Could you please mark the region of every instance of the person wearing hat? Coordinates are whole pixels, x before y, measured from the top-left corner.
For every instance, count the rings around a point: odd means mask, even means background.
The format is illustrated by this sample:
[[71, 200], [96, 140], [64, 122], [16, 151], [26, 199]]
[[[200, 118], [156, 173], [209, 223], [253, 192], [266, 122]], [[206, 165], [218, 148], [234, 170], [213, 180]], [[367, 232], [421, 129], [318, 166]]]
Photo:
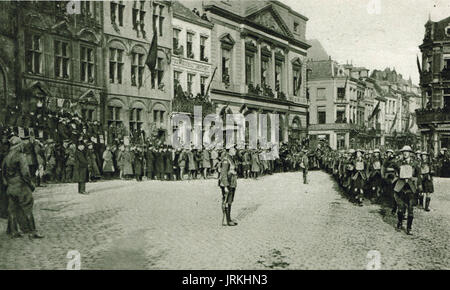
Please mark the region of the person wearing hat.
[[393, 187], [394, 180], [396, 176], [395, 173], [395, 169], [394, 169], [396, 161], [395, 159], [394, 152], [391, 148], [386, 150], [386, 155], [383, 162], [381, 174], [384, 181], [384, 189], [385, 197], [392, 201], [392, 214], [395, 214], [397, 211], [397, 205], [396, 201], [394, 197], [394, 185]]
[[397, 215], [398, 217], [397, 229], [401, 231], [403, 218], [407, 210], [408, 213], [406, 234], [411, 235], [412, 224], [414, 217], [413, 208], [415, 203], [417, 190], [416, 183], [421, 184], [420, 166], [411, 157], [412, 150], [411, 147], [406, 145], [401, 149], [402, 159], [393, 166], [397, 173], [397, 177], [394, 181], [394, 197], [397, 203], [398, 207]]
[[197, 169], [196, 154], [195, 149], [193, 144], [190, 151], [189, 149], [187, 152], [187, 158], [188, 162], [187, 166], [189, 171], [189, 180], [198, 178], [197, 177]]
[[300, 160], [300, 167], [302, 171], [303, 179], [303, 184], [308, 184], [307, 177], [309, 166], [308, 150], [305, 148], [303, 149], [302, 150], [302, 154]]
[[434, 191], [433, 178], [434, 173], [431, 160], [430, 159], [430, 155], [426, 151], [422, 151], [420, 156], [422, 160], [420, 165], [421, 169], [421, 185], [418, 189], [422, 189], [420, 193], [419, 199], [419, 204], [423, 205], [423, 200], [425, 197], [425, 211], [430, 211], [429, 207], [431, 199], [431, 195]]
[[381, 157], [381, 153], [379, 149], [375, 149], [373, 152], [372, 156], [369, 160], [368, 169], [368, 177], [371, 189], [372, 194], [374, 194], [378, 199], [380, 196], [383, 183], [383, 181], [381, 171], [383, 161]]
[[3, 184], [1, 176], [2, 176], [2, 172], [1, 165], [3, 161], [5, 156], [8, 154], [9, 148], [8, 138], [8, 134], [7, 130], [2, 130], [2, 134], [0, 140], [0, 219], [3, 218], [7, 219], [8, 215], [7, 211], [8, 205], [8, 197], [6, 193], [6, 188], [5, 184]]
[[355, 153], [355, 157], [353, 161], [353, 166], [354, 170], [352, 176], [353, 190], [354, 198], [358, 205], [362, 206], [364, 192], [365, 184], [367, 180], [367, 165], [365, 160], [363, 156], [364, 151], [358, 148]]
[[223, 212], [222, 225], [225, 226], [235, 226], [238, 224], [231, 219], [231, 209], [237, 185], [237, 179], [236, 164], [234, 159], [236, 152], [233, 147], [228, 147], [226, 151], [222, 152], [221, 159], [218, 166], [219, 168], [218, 184], [221, 189], [222, 197], [222, 214]]
[[102, 171], [105, 176], [107, 179], [111, 179], [113, 175], [114, 171], [115, 172], [113, 160], [113, 154], [109, 145], [107, 145], [102, 155], [103, 163]]
[[23, 146], [22, 141], [18, 136], [13, 136], [9, 141], [11, 147], [2, 164], [2, 177], [7, 187], [6, 191], [8, 198], [8, 227], [7, 232], [13, 237], [21, 237], [17, 225], [19, 225], [23, 233], [28, 233], [30, 239], [43, 238], [37, 231], [33, 214], [33, 204], [34, 202], [32, 194], [35, 188], [35, 187], [32, 181], [26, 157], [23, 151]]
[[89, 174], [88, 170], [89, 166], [89, 161], [86, 150], [85, 145], [83, 142], [79, 142], [77, 146], [77, 150], [76, 150], [74, 155], [75, 159], [74, 172], [74, 181], [78, 183], [78, 193], [81, 194], [89, 194], [86, 190], [86, 184], [89, 180]]
[[154, 156], [155, 154], [155, 173], [159, 181], [160, 180], [164, 180], [165, 172], [164, 173], [165, 167], [164, 156], [164, 152], [161, 146], [158, 146], [156, 150]]

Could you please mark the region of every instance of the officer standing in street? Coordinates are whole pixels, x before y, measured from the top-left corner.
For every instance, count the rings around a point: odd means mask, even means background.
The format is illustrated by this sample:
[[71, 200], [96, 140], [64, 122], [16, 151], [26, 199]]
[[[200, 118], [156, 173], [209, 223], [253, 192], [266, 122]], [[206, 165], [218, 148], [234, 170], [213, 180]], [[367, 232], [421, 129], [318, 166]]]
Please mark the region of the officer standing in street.
[[81, 194], [89, 194], [86, 190], [86, 182], [88, 182], [89, 178], [88, 168], [89, 164], [88, 158], [85, 150], [85, 146], [83, 142], [84, 141], [80, 141], [78, 145], [77, 149], [75, 153], [75, 165], [74, 169], [75, 169], [76, 182], [78, 182], [78, 193]]
[[2, 164], [2, 178], [7, 187], [6, 191], [8, 198], [8, 218], [9, 232], [12, 237], [21, 237], [21, 235], [18, 231], [17, 224], [19, 224], [23, 233], [28, 233], [30, 239], [44, 238], [37, 231], [33, 214], [33, 206], [34, 202], [32, 194], [36, 186], [33, 184], [26, 156], [23, 152], [24, 149], [22, 141], [19, 137], [13, 136], [9, 141], [11, 147]]
[[303, 153], [301, 159], [300, 167], [302, 168], [303, 176], [303, 184], [308, 184], [307, 177], [309, 165], [308, 152], [308, 150], [306, 149], [302, 149]]
[[218, 184], [221, 189], [222, 195], [222, 210], [223, 214], [222, 225], [225, 226], [236, 226], [237, 222], [233, 221], [231, 218], [231, 207], [234, 200], [235, 191], [237, 186], [237, 172], [236, 163], [234, 159], [236, 152], [235, 148], [231, 147], [224, 151], [221, 156], [221, 160], [219, 164], [219, 171]]

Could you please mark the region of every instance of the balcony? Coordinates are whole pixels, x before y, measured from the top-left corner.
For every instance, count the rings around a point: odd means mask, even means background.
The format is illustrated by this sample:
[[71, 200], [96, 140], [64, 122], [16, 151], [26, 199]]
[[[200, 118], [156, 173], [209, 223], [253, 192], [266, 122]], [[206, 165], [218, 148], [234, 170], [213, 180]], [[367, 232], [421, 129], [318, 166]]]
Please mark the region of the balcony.
[[416, 110], [417, 120], [417, 124], [420, 125], [428, 124], [433, 123], [450, 123], [450, 108], [445, 108], [443, 109], [440, 108], [436, 109], [422, 109]]
[[355, 129], [353, 130], [359, 129], [362, 127], [361, 126], [357, 124], [347, 123], [328, 123], [324, 124], [310, 124], [309, 126], [309, 130], [312, 131], [316, 131], [335, 130], [342, 130], [342, 131]]

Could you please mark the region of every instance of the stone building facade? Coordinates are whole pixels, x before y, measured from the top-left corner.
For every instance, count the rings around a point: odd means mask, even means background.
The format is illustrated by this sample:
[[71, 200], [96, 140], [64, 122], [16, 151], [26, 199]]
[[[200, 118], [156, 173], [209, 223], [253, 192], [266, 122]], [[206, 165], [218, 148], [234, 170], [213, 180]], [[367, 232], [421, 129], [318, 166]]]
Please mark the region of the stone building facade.
[[[307, 112], [308, 104], [306, 96], [306, 70], [305, 59], [310, 45], [306, 43], [305, 34], [307, 18], [278, 1], [204, 1], [203, 8], [208, 18], [214, 24], [211, 37], [211, 57], [213, 66], [217, 71], [211, 85], [211, 98], [218, 106], [217, 110], [218, 114], [229, 113], [240, 113], [247, 114], [253, 112], [272, 114], [279, 114], [279, 131], [275, 133], [268, 128], [267, 141], [278, 135], [280, 141], [286, 141], [293, 138], [299, 139], [307, 135]], [[272, 116], [270, 116], [267, 128], [271, 127]], [[241, 132], [241, 128], [235, 128], [228, 129]], [[262, 133], [261, 128], [257, 134]]]
[[[173, 87], [171, 63], [172, 37], [172, 5], [170, 1], [108, 1], [103, 3], [104, 43], [103, 47], [104, 57], [102, 66], [104, 71], [105, 79], [106, 109], [104, 121], [108, 128], [123, 125], [127, 134], [141, 134], [145, 138], [156, 129], [162, 140], [168, 141], [170, 133], [169, 124]], [[155, 73], [151, 73], [146, 63], [154, 33], [157, 34], [157, 57]]]
[[[65, 102], [70, 103], [73, 110], [86, 120], [95, 121], [100, 121], [103, 83], [102, 18], [103, 9], [102, 2], [91, 1], [81, 1], [80, 10], [75, 14], [67, 13], [67, 3], [63, 1], [26, 1], [17, 3], [17, 20], [19, 24], [16, 33], [18, 64], [16, 78], [20, 89], [30, 95], [33, 104], [43, 102], [54, 103], [61, 108]], [[8, 5], [15, 5], [10, 1]]]
[[422, 108], [417, 111], [417, 121], [422, 138], [423, 145], [437, 155], [443, 148], [450, 148], [450, 16], [440, 21], [435, 22], [430, 20], [425, 24], [425, 33], [423, 42], [419, 47], [422, 53], [422, 65], [421, 70], [420, 85], [422, 92]]

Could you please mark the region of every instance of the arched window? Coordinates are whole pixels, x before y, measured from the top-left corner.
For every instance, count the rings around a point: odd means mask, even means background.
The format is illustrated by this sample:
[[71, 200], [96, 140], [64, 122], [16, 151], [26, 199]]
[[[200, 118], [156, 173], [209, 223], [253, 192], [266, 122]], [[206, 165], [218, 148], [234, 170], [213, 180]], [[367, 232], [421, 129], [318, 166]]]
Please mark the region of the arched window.
[[231, 77], [232, 73], [232, 52], [235, 42], [231, 36], [228, 33], [220, 38], [221, 44], [221, 64], [222, 82], [229, 85]]

